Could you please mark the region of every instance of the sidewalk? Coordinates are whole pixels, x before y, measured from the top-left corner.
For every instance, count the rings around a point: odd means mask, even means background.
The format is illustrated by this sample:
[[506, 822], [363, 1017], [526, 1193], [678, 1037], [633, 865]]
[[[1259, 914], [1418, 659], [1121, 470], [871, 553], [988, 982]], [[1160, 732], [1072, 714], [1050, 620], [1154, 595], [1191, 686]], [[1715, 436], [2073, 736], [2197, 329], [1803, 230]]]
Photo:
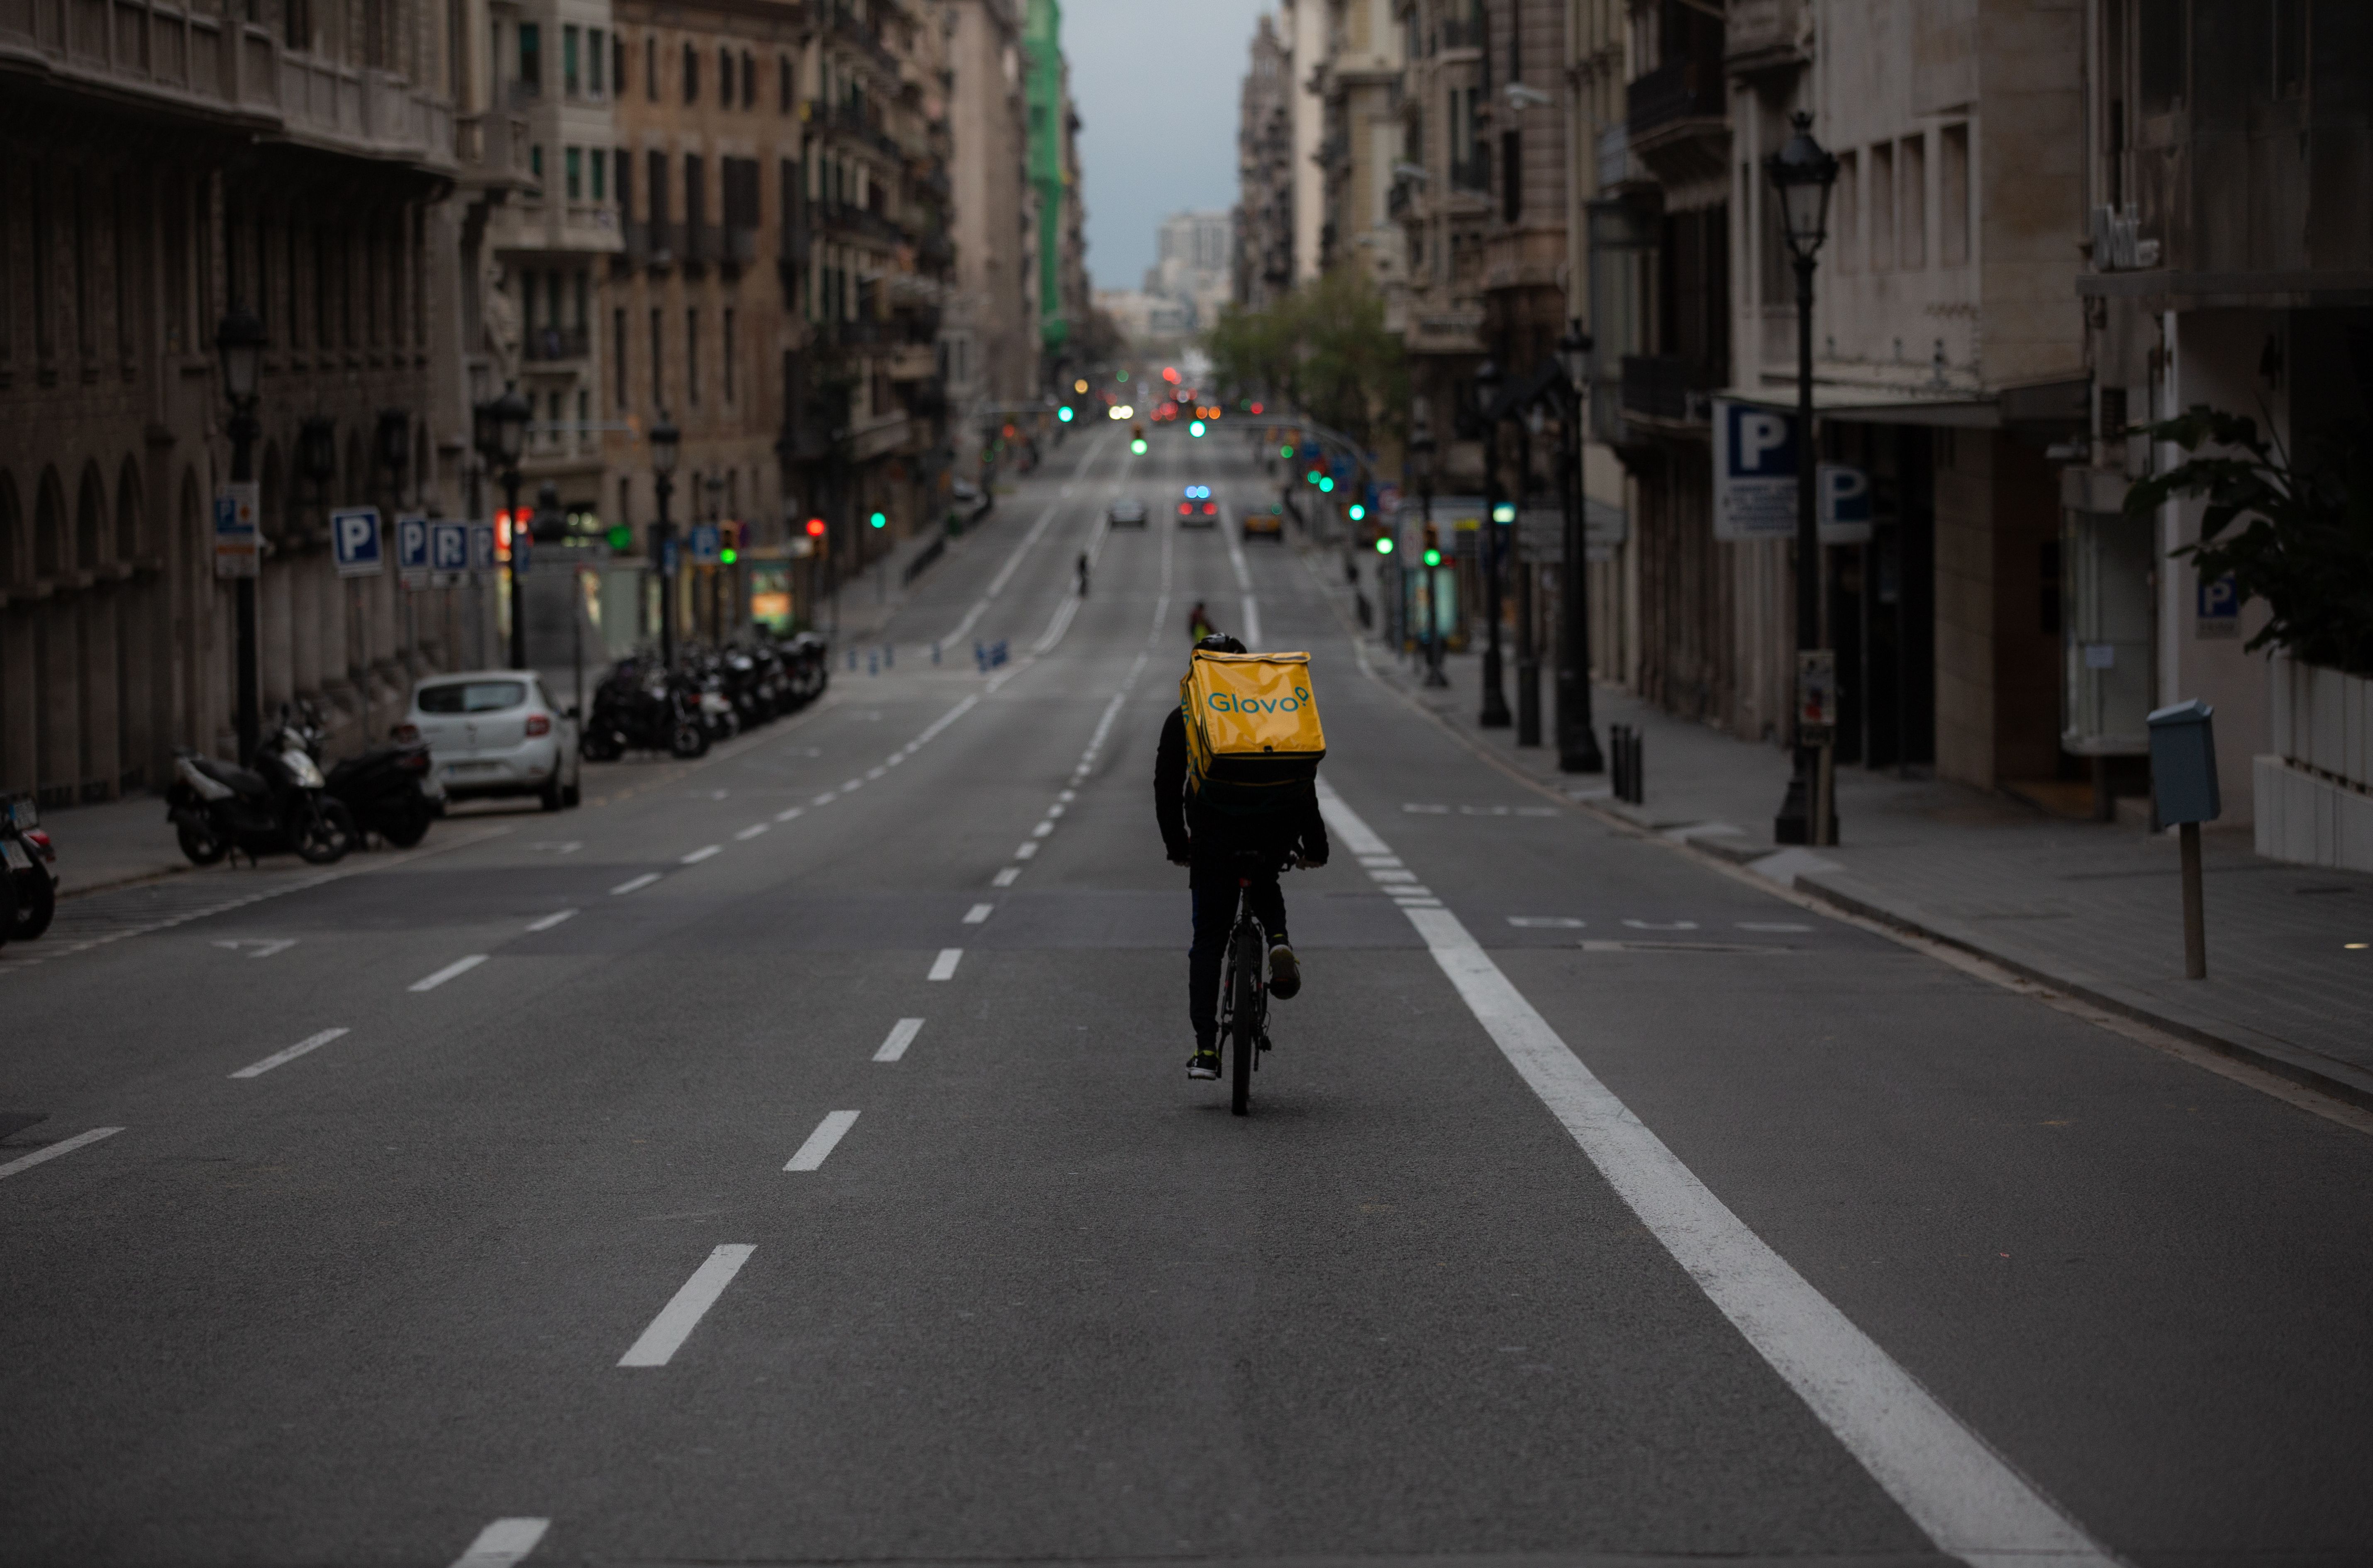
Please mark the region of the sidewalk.
[[[1786, 752], [1666, 714], [1608, 686], [1595, 689], [1594, 716], [1603, 749], [1610, 724], [1631, 724], [1643, 737], [1644, 806], [1613, 801], [1607, 775], [1562, 775], [1556, 769], [1553, 669], [1543, 668], [1544, 747], [1517, 749], [1513, 730], [1479, 727], [1479, 656], [1446, 659], [1449, 689], [1423, 689], [1419, 669], [1370, 640], [1373, 662], [1390, 681], [1502, 763], [1588, 808], [1744, 865], [1753, 872], [1851, 912], [1982, 954], [2016, 972], [2358, 1105], [2373, 1108], [2373, 948], [2347, 945], [2373, 942], [2373, 877], [2260, 859], [2247, 826], [2203, 832], [2209, 979], [2184, 979], [2177, 840], [2125, 826], [2057, 819], [2016, 798], [1935, 780], [1908, 781], [1848, 766], [1837, 770], [1840, 846], [1781, 849], [1771, 838], [1792, 764]], [[1508, 696], [1514, 703], [1514, 645], [1509, 645]]]

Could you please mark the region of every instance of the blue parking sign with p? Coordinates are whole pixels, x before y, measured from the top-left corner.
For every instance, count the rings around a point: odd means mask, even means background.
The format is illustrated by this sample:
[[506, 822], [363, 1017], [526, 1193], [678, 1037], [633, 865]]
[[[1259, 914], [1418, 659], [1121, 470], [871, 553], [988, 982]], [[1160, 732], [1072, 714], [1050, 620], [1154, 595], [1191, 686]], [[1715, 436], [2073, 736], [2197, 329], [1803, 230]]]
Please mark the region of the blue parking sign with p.
[[382, 569], [383, 561], [378, 508], [367, 506], [333, 511], [329, 517], [336, 573], [342, 576], [377, 575]]
[[416, 515], [406, 515], [398, 517], [395, 527], [399, 572], [408, 579], [424, 575], [430, 569], [429, 526], [426, 517]]
[[460, 574], [469, 568], [467, 523], [439, 521], [429, 525], [431, 569], [438, 574]]

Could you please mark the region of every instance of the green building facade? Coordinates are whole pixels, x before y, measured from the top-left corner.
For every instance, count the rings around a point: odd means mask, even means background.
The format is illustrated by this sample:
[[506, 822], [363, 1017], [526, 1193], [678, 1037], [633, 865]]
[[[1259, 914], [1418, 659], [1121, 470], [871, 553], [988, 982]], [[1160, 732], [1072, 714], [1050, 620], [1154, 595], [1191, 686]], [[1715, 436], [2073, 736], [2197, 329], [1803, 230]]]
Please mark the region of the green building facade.
[[1061, 0], [1028, 0], [1024, 32], [1028, 119], [1028, 174], [1039, 198], [1038, 228], [1038, 262], [1042, 342], [1047, 348], [1060, 350], [1068, 342], [1071, 325], [1065, 313], [1061, 285], [1062, 240], [1068, 181], [1066, 70], [1060, 46]]

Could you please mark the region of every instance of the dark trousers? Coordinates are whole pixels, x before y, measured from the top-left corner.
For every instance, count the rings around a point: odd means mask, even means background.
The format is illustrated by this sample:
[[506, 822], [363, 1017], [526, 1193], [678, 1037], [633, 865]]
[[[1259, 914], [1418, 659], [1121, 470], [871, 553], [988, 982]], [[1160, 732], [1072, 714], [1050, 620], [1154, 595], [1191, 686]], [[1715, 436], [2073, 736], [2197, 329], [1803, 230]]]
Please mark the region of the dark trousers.
[[1217, 1039], [1219, 991], [1227, 945], [1235, 918], [1240, 890], [1273, 945], [1286, 941], [1286, 912], [1276, 870], [1253, 870], [1249, 887], [1239, 889], [1238, 879], [1243, 873], [1233, 863], [1215, 865], [1195, 865], [1190, 876], [1194, 936], [1190, 949], [1189, 1011], [1198, 1047], [1210, 1046]]

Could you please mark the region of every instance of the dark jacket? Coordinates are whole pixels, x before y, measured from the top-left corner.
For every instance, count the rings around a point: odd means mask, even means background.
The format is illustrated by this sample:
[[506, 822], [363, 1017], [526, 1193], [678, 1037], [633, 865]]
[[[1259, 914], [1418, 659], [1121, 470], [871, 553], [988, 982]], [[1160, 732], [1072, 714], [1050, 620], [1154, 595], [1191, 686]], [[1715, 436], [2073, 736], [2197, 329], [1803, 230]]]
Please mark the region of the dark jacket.
[[1188, 757], [1183, 714], [1175, 706], [1166, 716], [1158, 743], [1154, 779], [1156, 818], [1168, 858], [1206, 865], [1221, 862], [1236, 850], [1266, 850], [1281, 862], [1295, 854], [1315, 865], [1328, 859], [1329, 841], [1313, 784], [1301, 785], [1289, 805], [1255, 816], [1233, 816], [1213, 810], [1187, 795]]

